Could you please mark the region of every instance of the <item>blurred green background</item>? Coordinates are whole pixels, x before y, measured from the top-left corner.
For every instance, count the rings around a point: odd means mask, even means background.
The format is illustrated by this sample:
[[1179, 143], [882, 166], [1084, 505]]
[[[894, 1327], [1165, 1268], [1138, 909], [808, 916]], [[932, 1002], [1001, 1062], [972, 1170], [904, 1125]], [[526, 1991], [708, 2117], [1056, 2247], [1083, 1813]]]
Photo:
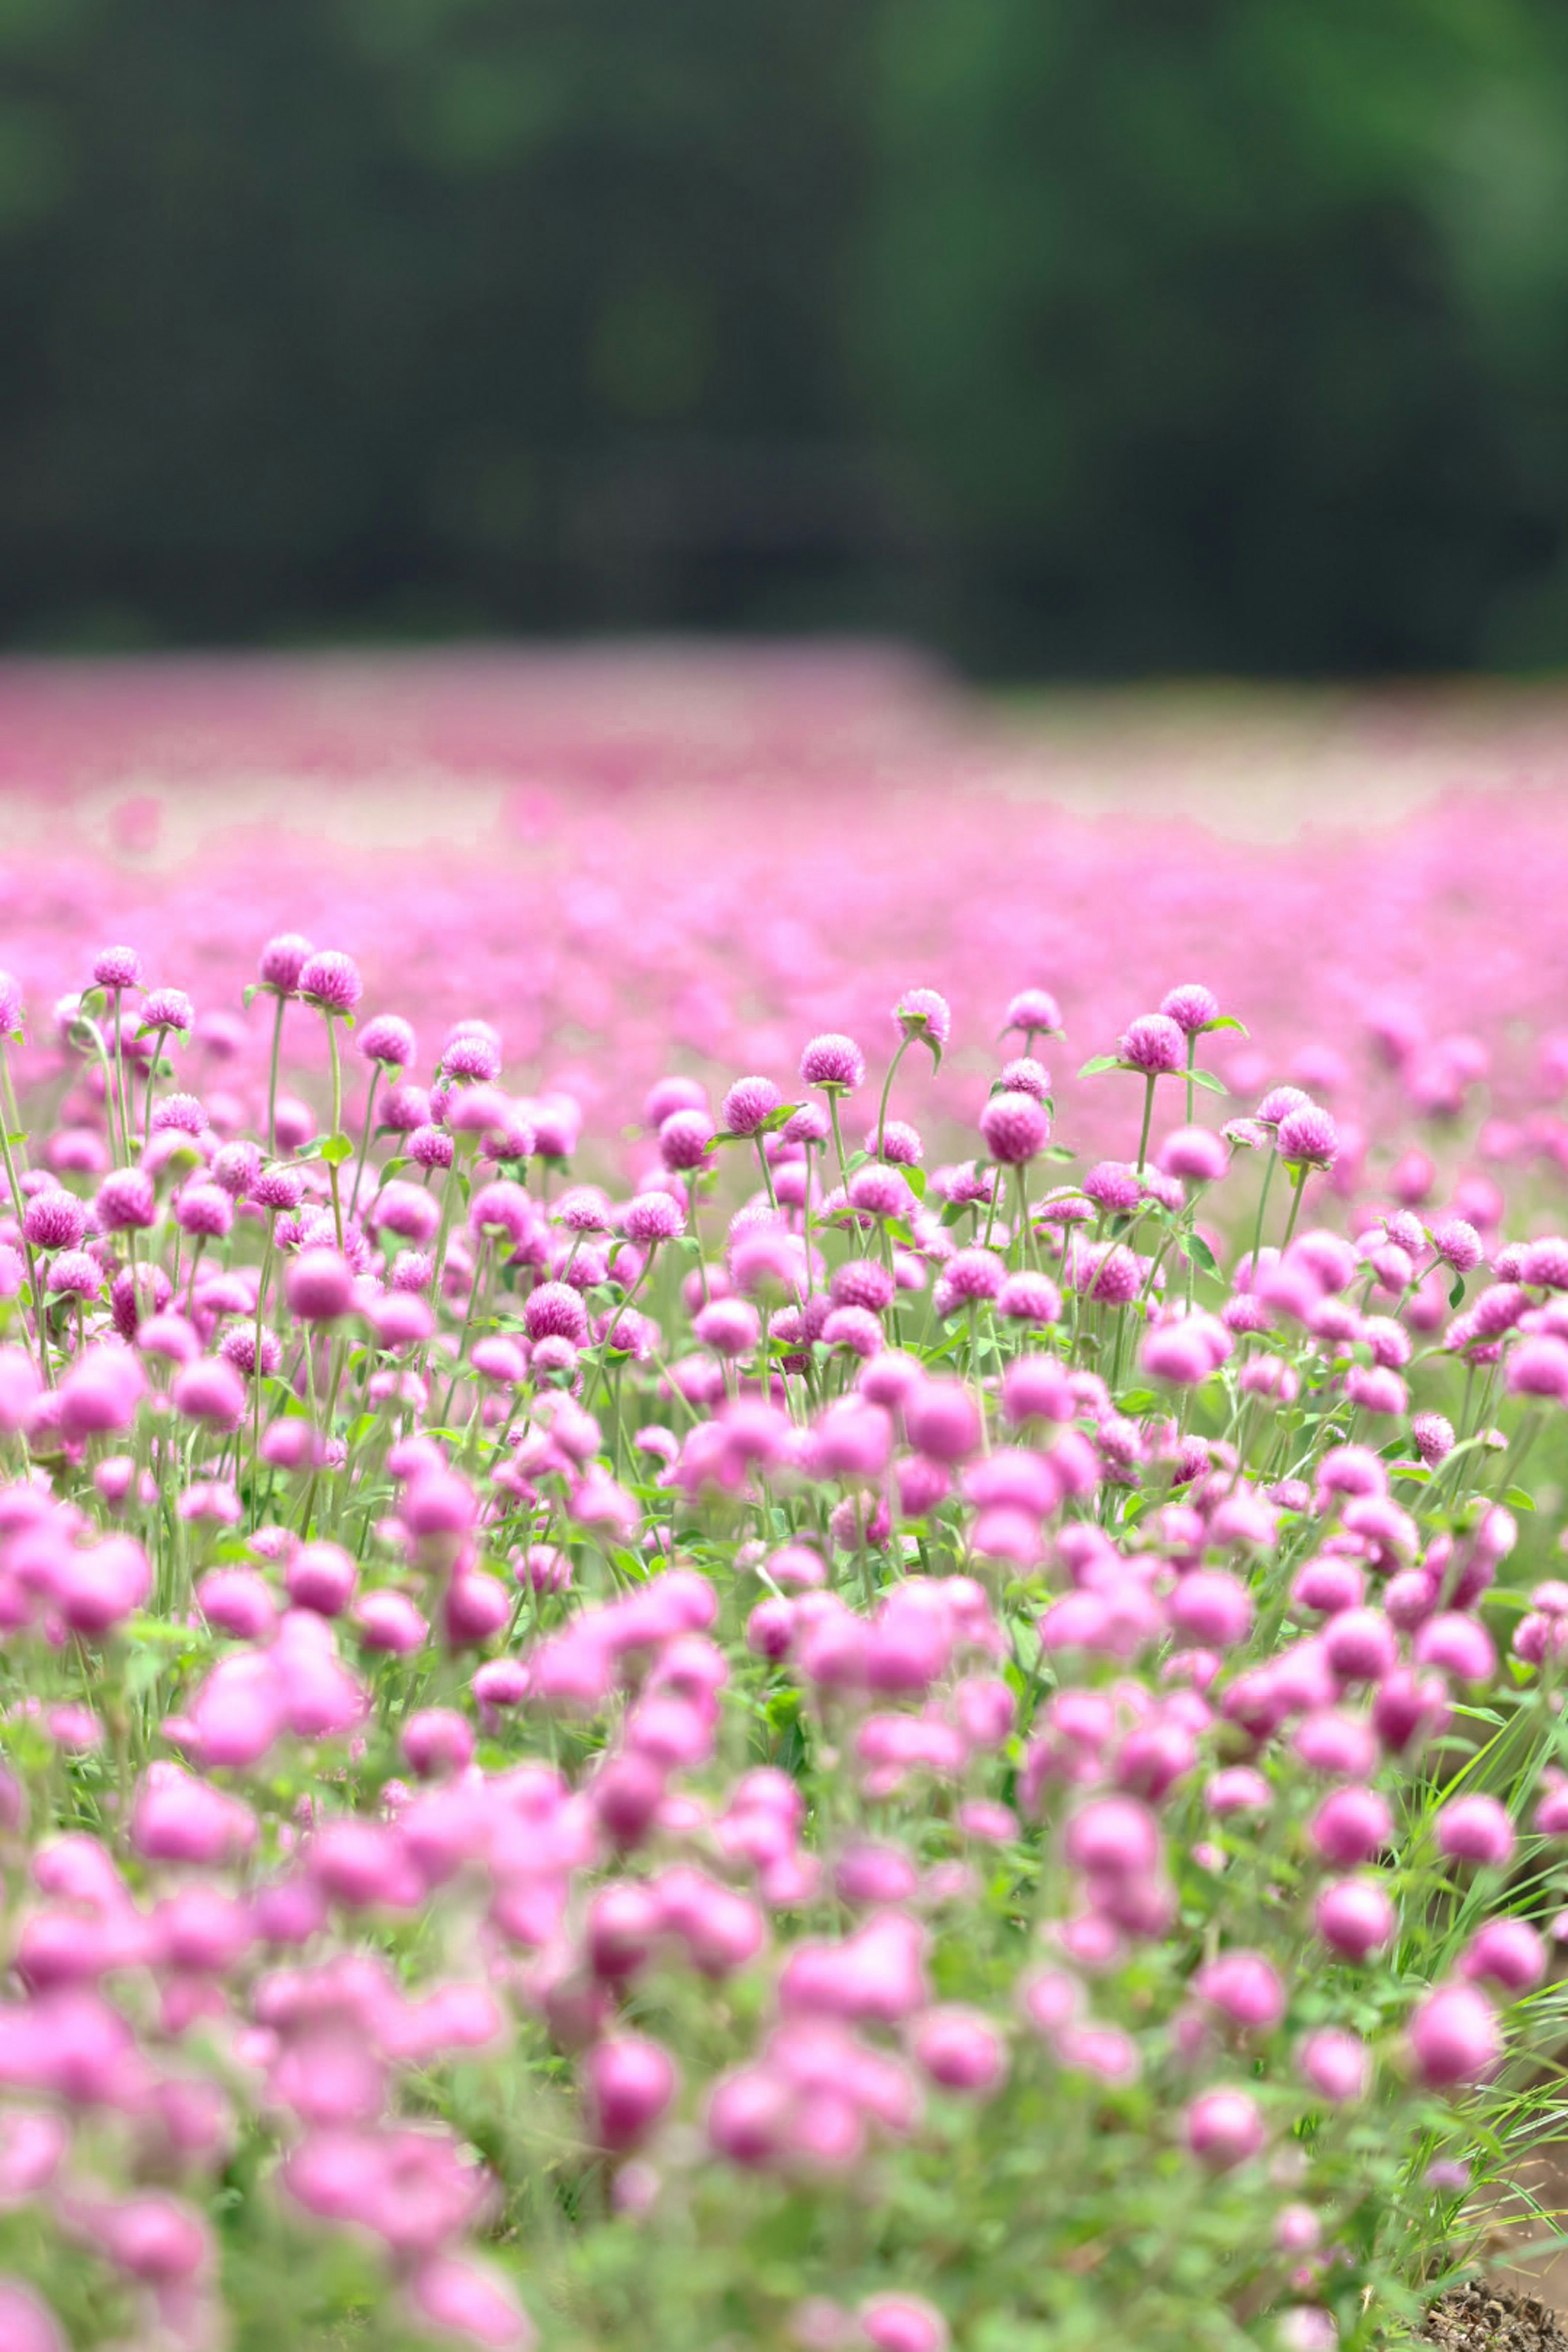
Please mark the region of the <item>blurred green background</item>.
[[1568, 8], [1544, 0], [0, 0], [0, 640], [26, 648], [642, 629], [881, 629], [912, 633], [986, 673], [1095, 677], [1186, 670], [1309, 675], [1558, 665], [1568, 646]]

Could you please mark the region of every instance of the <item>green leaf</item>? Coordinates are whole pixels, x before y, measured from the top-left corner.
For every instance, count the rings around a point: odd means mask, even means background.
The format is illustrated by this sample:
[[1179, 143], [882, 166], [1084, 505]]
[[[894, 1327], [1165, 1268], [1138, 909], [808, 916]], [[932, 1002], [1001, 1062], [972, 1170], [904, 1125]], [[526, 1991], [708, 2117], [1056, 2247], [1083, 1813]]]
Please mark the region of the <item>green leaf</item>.
[[257, 982], [247, 984], [242, 992], [242, 1002], [245, 1008], [248, 1009], [255, 998], [261, 991], [263, 983]]
[[1217, 1031], [1233, 1031], [1247, 1038], [1250, 1034], [1244, 1023], [1233, 1015], [1222, 1014], [1205, 1024], [1203, 1034], [1208, 1034]]
[[298, 1160], [314, 1160], [322, 1157], [327, 1138], [314, 1137], [298, 1148], [293, 1156]]
[[9, 1133], [5, 1137], [6, 1145], [12, 1146], [26, 1145], [29, 1139], [29, 1131], [19, 1129]]
[[1078, 1074], [1080, 1078], [1127, 1066], [1116, 1055], [1102, 1055], [1093, 1056], [1080, 1067]]
[[1516, 1486], [1507, 1488], [1503, 1499], [1508, 1506], [1515, 1509], [1533, 1512], [1537, 1507], [1535, 1499], [1522, 1488]]
[[923, 1200], [926, 1188], [926, 1179], [923, 1170], [910, 1164], [902, 1168], [901, 1172], [910, 1190], [918, 1200]]
[[1182, 1246], [1182, 1254], [1191, 1263], [1207, 1274], [1217, 1276], [1220, 1270], [1214, 1254], [1207, 1244], [1194, 1233], [1188, 1235]]
[[1456, 1309], [1462, 1304], [1466, 1292], [1466, 1284], [1463, 1276], [1458, 1277], [1448, 1294], [1448, 1303], [1451, 1309]]
[[1058, 1143], [1053, 1143], [1047, 1146], [1041, 1156], [1047, 1160], [1058, 1162], [1069, 1162], [1075, 1160], [1078, 1156], [1072, 1149]]
[[1224, 1096], [1228, 1094], [1228, 1089], [1224, 1081], [1214, 1074], [1196, 1067], [1187, 1072], [1175, 1074], [1188, 1076], [1194, 1084], [1207, 1090]]
[[355, 1147], [350, 1136], [345, 1133], [340, 1132], [328, 1137], [321, 1145], [321, 1157], [330, 1166], [340, 1166], [353, 1156]]
[[973, 1204], [967, 1202], [949, 1201], [941, 1211], [940, 1223], [943, 1227], [952, 1228], [957, 1224]]

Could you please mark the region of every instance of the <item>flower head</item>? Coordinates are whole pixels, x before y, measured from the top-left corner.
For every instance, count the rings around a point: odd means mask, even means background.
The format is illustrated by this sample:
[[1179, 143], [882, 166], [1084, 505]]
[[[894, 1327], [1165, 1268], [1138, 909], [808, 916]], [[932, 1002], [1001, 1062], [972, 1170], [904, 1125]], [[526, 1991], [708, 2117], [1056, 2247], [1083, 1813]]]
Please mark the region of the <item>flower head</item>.
[[363, 982], [353, 960], [339, 950], [319, 950], [306, 958], [297, 971], [296, 989], [300, 996], [329, 1014], [342, 1015], [352, 1013], [363, 995]]
[[1131, 1024], [1119, 1041], [1118, 1053], [1121, 1061], [1146, 1076], [1156, 1076], [1182, 1069], [1185, 1056], [1184, 1033], [1175, 1021], [1164, 1013], [1141, 1016]]
[[837, 1033], [825, 1033], [811, 1040], [802, 1053], [800, 1073], [803, 1082], [830, 1091], [851, 1091], [863, 1083], [865, 1076], [865, 1059], [860, 1048], [848, 1036]]

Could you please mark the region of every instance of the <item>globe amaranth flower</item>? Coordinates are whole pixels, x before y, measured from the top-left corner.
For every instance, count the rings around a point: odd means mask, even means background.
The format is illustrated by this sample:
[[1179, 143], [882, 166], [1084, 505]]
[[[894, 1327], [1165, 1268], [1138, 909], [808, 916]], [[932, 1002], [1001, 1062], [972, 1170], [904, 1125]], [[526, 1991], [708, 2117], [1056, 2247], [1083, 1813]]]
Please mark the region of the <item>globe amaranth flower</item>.
[[673, 1109], [662, 1121], [657, 1130], [660, 1158], [665, 1167], [671, 1171], [685, 1172], [703, 1166], [708, 1157], [707, 1147], [716, 1132], [714, 1122], [705, 1108], [689, 1107]]
[[640, 1245], [653, 1245], [676, 1239], [685, 1229], [685, 1214], [681, 1204], [665, 1192], [652, 1191], [637, 1195], [627, 1206], [621, 1222], [627, 1239]]
[[1340, 1142], [1337, 1126], [1331, 1116], [1320, 1107], [1310, 1103], [1289, 1111], [1278, 1124], [1276, 1143], [1279, 1157], [1288, 1166], [1325, 1170], [1331, 1168], [1339, 1155]]
[[783, 1102], [780, 1091], [766, 1076], [748, 1076], [735, 1081], [724, 1096], [719, 1114], [723, 1129], [729, 1134], [753, 1137]]
[[892, 1019], [905, 1038], [921, 1037], [940, 1047], [946, 1044], [951, 1034], [952, 1017], [948, 1003], [938, 992], [926, 988], [913, 988], [903, 991], [893, 1009]]
[[957, 1251], [942, 1268], [942, 1283], [950, 1300], [958, 1305], [994, 1299], [999, 1295], [1008, 1276], [1005, 1261], [994, 1252], [980, 1245]]
[[1030, 1270], [1019, 1270], [1010, 1274], [995, 1297], [995, 1313], [1007, 1319], [1026, 1324], [1054, 1325], [1061, 1319], [1062, 1303], [1059, 1288], [1047, 1275]]
[[241, 1139], [221, 1146], [215, 1154], [209, 1167], [211, 1180], [236, 1200], [245, 1199], [260, 1172], [262, 1162], [259, 1148], [248, 1139]]
[[1103, 1211], [1119, 1214], [1128, 1213], [1137, 1207], [1143, 1195], [1144, 1187], [1137, 1172], [1125, 1162], [1106, 1161], [1098, 1163], [1088, 1171], [1082, 1181], [1081, 1191]]
[[[897, 1166], [917, 1166], [923, 1157], [923, 1142], [917, 1129], [907, 1122], [889, 1119], [882, 1129], [880, 1157], [889, 1163]], [[877, 1156], [879, 1136], [874, 1126], [865, 1136], [864, 1148], [868, 1155]]]
[[454, 1162], [456, 1147], [452, 1136], [444, 1129], [432, 1125], [418, 1127], [407, 1137], [407, 1155], [416, 1165], [431, 1170], [450, 1168]]
[[285, 1292], [290, 1310], [303, 1321], [327, 1321], [338, 1319], [353, 1312], [355, 1305], [355, 1276], [345, 1256], [328, 1247], [308, 1247], [290, 1262], [285, 1278]]
[[363, 1057], [387, 1070], [407, 1068], [416, 1058], [416, 1044], [415, 1032], [407, 1021], [395, 1014], [385, 1013], [373, 1017], [359, 1033], [356, 1040], [357, 1049]]
[[1067, 1264], [1068, 1280], [1080, 1294], [1106, 1305], [1123, 1306], [1136, 1298], [1142, 1283], [1141, 1262], [1132, 1251], [1121, 1244], [1074, 1248]]
[[1481, 1239], [1474, 1225], [1464, 1218], [1454, 1216], [1441, 1221], [1430, 1228], [1428, 1236], [1433, 1251], [1458, 1275], [1468, 1275], [1480, 1263], [1483, 1254]]
[[608, 1196], [596, 1185], [584, 1184], [569, 1188], [551, 1208], [550, 1222], [575, 1234], [606, 1234], [613, 1229], [613, 1218]]
[[646, 1124], [656, 1130], [674, 1113], [689, 1110], [707, 1112], [709, 1093], [700, 1081], [682, 1075], [672, 1075], [658, 1080], [646, 1098], [643, 1114]]
[[500, 1074], [501, 1059], [498, 1043], [491, 1036], [468, 1033], [452, 1037], [442, 1054], [441, 1069], [443, 1076], [469, 1082], [492, 1083]]
[[354, 961], [344, 952], [330, 950], [314, 952], [304, 961], [298, 971], [296, 986], [299, 995], [331, 1015], [344, 1015], [352, 1013], [363, 995], [363, 981]]
[[568, 1160], [576, 1148], [582, 1123], [582, 1108], [574, 1097], [554, 1093], [531, 1102], [525, 1107], [535, 1130], [535, 1148], [540, 1156], [554, 1160]]
[[847, 1260], [833, 1270], [828, 1287], [834, 1305], [853, 1306], [880, 1312], [892, 1303], [897, 1287], [895, 1276], [877, 1259], [856, 1257]]
[[[468, 1229], [483, 1238], [501, 1234], [517, 1250], [529, 1236], [539, 1215], [531, 1195], [507, 1175], [481, 1186], [468, 1203]], [[397, 1187], [402, 1196], [402, 1223], [395, 1228], [409, 1240], [426, 1243], [435, 1231], [435, 1203], [421, 1184]], [[384, 1194], [380, 1205], [381, 1223], [387, 1223]]]
[[1013, 1092], [993, 1095], [983, 1108], [977, 1124], [991, 1158], [1002, 1165], [1021, 1166], [1037, 1157], [1050, 1139], [1050, 1119], [1041, 1104], [1030, 1094]]
[[1131, 1022], [1118, 1042], [1118, 1058], [1148, 1077], [1180, 1070], [1185, 1064], [1185, 1037], [1177, 1022], [1165, 1013], [1143, 1015]]
[[23, 1234], [33, 1247], [44, 1250], [77, 1249], [83, 1240], [89, 1222], [86, 1205], [72, 1194], [55, 1185], [28, 1199], [23, 1217]]
[[1157, 1149], [1156, 1164], [1163, 1173], [1186, 1182], [1212, 1183], [1224, 1176], [1229, 1157], [1224, 1137], [1197, 1127], [1184, 1127], [1173, 1131]]
[[433, 1123], [432, 1107], [428, 1091], [405, 1080], [393, 1085], [384, 1097], [381, 1111], [381, 1123], [395, 1133], [408, 1135], [420, 1128]]
[[129, 946], [116, 945], [102, 950], [94, 960], [91, 969], [93, 983], [107, 990], [118, 992], [141, 985], [142, 975], [142, 961], [137, 951]]
[[1561, 1291], [1568, 1289], [1568, 1241], [1559, 1236], [1550, 1236], [1530, 1243], [1525, 1248], [1519, 1279], [1527, 1285]]
[[107, 1176], [96, 1193], [94, 1206], [99, 1230], [107, 1234], [131, 1229], [145, 1229], [153, 1226], [156, 1214], [155, 1192], [151, 1179], [141, 1170], [116, 1170]]
[[1050, 1075], [1047, 1069], [1034, 1056], [1018, 1056], [1004, 1065], [996, 1083], [995, 1091], [1026, 1093], [1044, 1105], [1047, 1101], [1050, 1088]]
[[530, 1340], [537, 1341], [551, 1337], [562, 1338], [581, 1348], [588, 1339], [588, 1316], [576, 1290], [561, 1282], [548, 1282], [532, 1290], [524, 1305], [524, 1318]]
[[1184, 1035], [1198, 1034], [1220, 1017], [1219, 1003], [1213, 992], [1202, 983], [1191, 982], [1181, 984], [1168, 992], [1158, 1007], [1161, 1014], [1174, 1021]]
[[1505, 1384], [1510, 1394], [1568, 1404], [1568, 1341], [1548, 1335], [1523, 1338], [1511, 1348], [1505, 1365]]
[[858, 1168], [850, 1178], [847, 1194], [848, 1205], [859, 1214], [879, 1218], [902, 1217], [911, 1211], [915, 1200], [902, 1176], [891, 1166], [874, 1164]]
[[1059, 1035], [1062, 1032], [1062, 1018], [1058, 1002], [1048, 991], [1033, 987], [1016, 993], [1008, 1003], [1003, 1034], [1015, 1030], [1024, 1031], [1028, 1037], [1037, 1034]]
[[1310, 1097], [1300, 1087], [1282, 1085], [1272, 1089], [1263, 1097], [1255, 1116], [1258, 1122], [1266, 1128], [1276, 1126], [1294, 1110], [1313, 1108]]
[[1426, 1411], [1414, 1414], [1411, 1424], [1412, 1433], [1419, 1457], [1429, 1467], [1436, 1466], [1451, 1452], [1457, 1441], [1453, 1424], [1445, 1415], [1434, 1411]]
[[281, 996], [290, 996], [296, 992], [300, 972], [313, 952], [311, 943], [300, 934], [285, 933], [269, 940], [261, 951], [258, 968], [261, 986]]
[[105, 1277], [103, 1269], [90, 1255], [81, 1249], [67, 1248], [55, 1255], [43, 1279], [48, 1292], [87, 1298], [98, 1297], [102, 1288]]
[[205, 1133], [208, 1124], [206, 1108], [198, 1098], [187, 1094], [174, 1094], [163, 1098], [153, 1106], [150, 1124], [153, 1134], [172, 1132], [184, 1134], [194, 1139]]
[[802, 1054], [799, 1074], [805, 1084], [831, 1091], [851, 1091], [865, 1081], [865, 1058], [858, 1045], [847, 1036], [837, 1033], [825, 1033], [810, 1041]]
[[298, 1209], [303, 1197], [303, 1181], [297, 1170], [280, 1167], [268, 1167], [258, 1171], [251, 1186], [251, 1199], [260, 1207], [273, 1213], [291, 1213]]
[[[217, 1354], [247, 1378], [254, 1375], [258, 1360], [257, 1330], [253, 1323], [230, 1326], [218, 1341]], [[273, 1374], [279, 1370], [282, 1357], [282, 1344], [276, 1332], [263, 1325], [260, 1333], [259, 1362], [264, 1374]]]
[[692, 1328], [696, 1338], [720, 1357], [737, 1358], [747, 1354], [757, 1346], [761, 1327], [757, 1309], [748, 1301], [741, 1298], [713, 1299], [694, 1317]]
[[176, 988], [162, 988], [146, 993], [142, 1004], [140, 1027], [142, 1035], [164, 1032], [176, 1032], [188, 1036], [195, 1023], [195, 1009], [188, 994]]

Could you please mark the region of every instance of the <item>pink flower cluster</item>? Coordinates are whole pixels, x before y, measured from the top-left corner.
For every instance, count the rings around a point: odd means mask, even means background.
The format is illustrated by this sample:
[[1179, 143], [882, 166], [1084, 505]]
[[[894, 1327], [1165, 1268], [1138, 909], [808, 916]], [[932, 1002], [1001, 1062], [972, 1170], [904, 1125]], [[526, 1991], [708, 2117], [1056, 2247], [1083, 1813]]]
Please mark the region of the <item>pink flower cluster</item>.
[[[1563, 1041], [1501, 1023], [1547, 1009], [1552, 961], [1510, 1001], [1534, 938], [1494, 919], [1463, 983], [1424, 941], [1451, 821], [1405, 839], [1391, 896], [1424, 919], [1369, 943], [1295, 1030], [1300, 957], [1351, 948], [1334, 848], [1238, 916], [1231, 853], [1187, 850], [1121, 960], [1090, 919], [1109, 866], [1094, 833], [1045, 870], [933, 806], [930, 839], [816, 889], [752, 808], [723, 855], [634, 809], [611, 852], [563, 820], [546, 924], [478, 870], [326, 892], [278, 852], [248, 881], [277, 929], [235, 921], [236, 875], [109, 913], [107, 874], [30, 912], [0, 992], [5, 1195], [0, 1204], [0, 2341], [216, 2352], [265, 2307], [280, 2342], [328, 2346], [367, 2315], [390, 2344], [721, 2341], [914, 2352], [1075, 2329], [1184, 2342], [1222, 2303], [1311, 2345], [1357, 2342], [1454, 2223], [1462, 2187], [1527, 2110], [1526, 2047], [1556, 2030], [1568, 1883], [1568, 1787], [1556, 1770], [1568, 1591], [1540, 1522], [1564, 1461], [1568, 1318]], [[901, 891], [933, 986], [879, 982]], [[1054, 952], [1025, 897], [1055, 873]]]

